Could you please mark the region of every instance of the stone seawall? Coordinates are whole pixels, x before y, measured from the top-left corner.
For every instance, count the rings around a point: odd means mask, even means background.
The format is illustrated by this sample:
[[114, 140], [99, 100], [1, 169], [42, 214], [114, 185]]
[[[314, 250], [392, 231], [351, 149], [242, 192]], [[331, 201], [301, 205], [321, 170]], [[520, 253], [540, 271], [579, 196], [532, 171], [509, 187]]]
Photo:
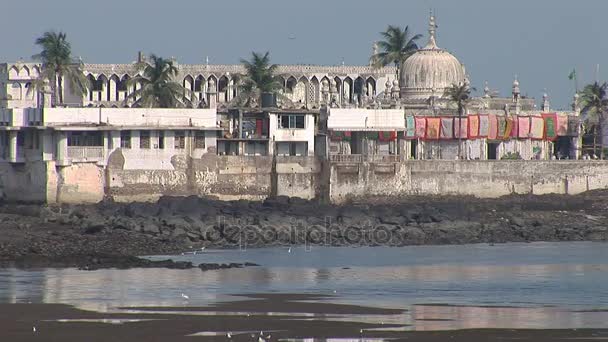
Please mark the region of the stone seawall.
[[224, 200], [261, 200], [273, 196], [299, 197], [306, 199], [318, 198], [339, 204], [351, 200], [363, 200], [368, 197], [397, 197], [409, 195], [471, 195], [482, 198], [490, 198], [513, 194], [575, 194], [590, 190], [608, 188], [608, 161], [463, 161], [347, 162], [328, 162], [316, 157], [218, 156], [209, 154], [197, 159], [175, 156], [171, 162], [174, 170], [130, 170], [110, 164], [106, 167], [93, 163], [77, 163], [67, 166], [56, 166], [54, 162], [37, 161], [20, 164], [0, 163], [0, 197], [12, 202], [85, 203], [98, 202], [108, 195], [119, 201], [154, 201], [164, 195], [184, 196], [188, 195], [209, 196]]
[[337, 162], [331, 164], [330, 187], [330, 200], [335, 203], [378, 196], [395, 197], [410, 195], [472, 195], [483, 198], [492, 198], [512, 194], [575, 194], [590, 190], [608, 188], [608, 161], [434, 161], [410, 161], [390, 163], [357, 162], [359, 163]]
[[313, 157], [276, 157], [276, 161], [271, 156], [227, 156], [205, 155], [199, 159], [186, 159], [180, 163], [174, 163], [176, 170], [136, 170], [108, 169], [108, 184], [107, 193], [119, 201], [142, 201], [155, 200], [163, 195], [187, 195], [212, 196], [224, 200], [244, 199], [253, 200], [261, 200], [274, 195], [282, 195], [312, 199], [318, 196], [317, 176], [320, 169], [320, 161]]

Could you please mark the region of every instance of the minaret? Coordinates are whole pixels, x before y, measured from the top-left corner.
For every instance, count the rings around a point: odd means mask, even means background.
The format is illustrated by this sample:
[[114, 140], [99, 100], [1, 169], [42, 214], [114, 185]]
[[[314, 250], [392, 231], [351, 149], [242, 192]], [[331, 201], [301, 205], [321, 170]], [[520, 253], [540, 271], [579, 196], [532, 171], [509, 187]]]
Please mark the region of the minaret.
[[581, 108], [580, 107], [579, 95], [578, 92], [576, 92], [573, 99], [573, 107], [572, 105], [573, 110], [577, 116], [580, 115]]
[[429, 25], [429, 31], [428, 29], [429, 35], [429, 40], [426, 46], [425, 45], [425, 49], [436, 49], [438, 48], [436, 42], [436, 31], [437, 27], [435, 17], [432, 11], [430, 12]]
[[541, 106], [542, 111], [546, 112], [550, 110], [550, 105], [548, 95], [545, 90], [545, 92], [543, 94], [543, 99], [542, 108]]
[[512, 97], [513, 101], [515, 104], [515, 114], [519, 114], [520, 110], [520, 89], [519, 84], [520, 86], [518, 79], [516, 74], [513, 82], [512, 91]]

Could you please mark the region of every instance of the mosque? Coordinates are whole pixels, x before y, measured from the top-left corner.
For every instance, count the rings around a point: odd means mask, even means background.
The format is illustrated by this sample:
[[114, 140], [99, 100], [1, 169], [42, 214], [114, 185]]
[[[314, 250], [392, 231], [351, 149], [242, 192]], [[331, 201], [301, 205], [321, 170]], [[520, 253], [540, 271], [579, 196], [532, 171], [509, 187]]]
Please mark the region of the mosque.
[[[314, 117], [315, 136], [327, 135], [327, 143], [320, 147], [320, 155], [397, 155], [401, 159], [486, 159], [519, 158], [525, 159], [580, 158], [580, 132], [578, 99], [575, 95], [572, 111], [552, 112], [547, 94], [537, 106], [534, 99], [523, 96], [517, 79], [513, 80], [512, 95], [500, 98], [485, 85], [482, 96], [468, 99], [463, 113], [459, 113], [456, 104], [445, 93], [453, 85], [469, 85], [470, 81], [464, 66], [454, 55], [437, 45], [435, 17], [431, 14], [429, 21], [428, 43], [405, 61], [401, 68], [339, 65], [331, 66], [297, 65], [280, 65], [275, 74], [283, 85], [281, 98], [288, 99], [271, 105], [278, 111], [298, 111]], [[231, 108], [231, 102], [239, 93], [239, 78], [245, 71], [242, 65], [182, 64], [175, 61], [178, 71], [176, 79], [197, 96], [193, 108], [215, 108], [219, 127], [229, 132], [219, 134], [219, 139], [226, 139], [245, 129]], [[63, 85], [65, 106], [80, 108], [130, 108], [134, 102], [125, 98], [138, 87], [127, 82], [138, 73], [134, 62], [127, 64], [83, 64], [83, 70], [92, 87], [82, 96], [77, 96], [70, 91], [68, 83]], [[41, 97], [28, 90], [33, 80], [39, 77], [41, 65], [19, 61], [0, 64], [0, 107], [9, 110], [46, 107]], [[248, 109], [245, 114], [259, 112], [250, 124], [253, 134], [241, 132], [237, 139], [271, 138], [269, 116], [260, 109]], [[231, 146], [228, 141], [217, 148], [219, 154], [246, 154], [246, 143]], [[269, 154], [273, 149], [271, 143], [250, 148], [253, 154]], [[313, 147], [296, 146], [296, 150], [314, 151]], [[145, 56], [139, 53], [137, 62], [145, 61]], [[308, 136], [307, 145], [317, 144]], [[9, 145], [7, 137], [3, 146]]]

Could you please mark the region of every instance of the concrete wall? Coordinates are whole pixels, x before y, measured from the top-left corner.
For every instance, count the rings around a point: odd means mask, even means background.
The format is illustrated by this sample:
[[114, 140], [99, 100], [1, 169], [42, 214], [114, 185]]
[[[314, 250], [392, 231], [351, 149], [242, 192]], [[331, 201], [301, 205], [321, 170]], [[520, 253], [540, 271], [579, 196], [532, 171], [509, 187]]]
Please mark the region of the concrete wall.
[[359, 199], [371, 196], [438, 195], [472, 195], [484, 198], [489, 198], [512, 194], [575, 194], [589, 190], [608, 188], [608, 161], [444, 161], [440, 160], [426, 161], [407, 161], [400, 163], [331, 163], [329, 199], [338, 203], [353, 199]]
[[278, 157], [276, 164], [276, 172], [273, 172], [273, 156], [219, 156], [212, 154], [206, 154], [199, 158], [191, 158], [184, 156], [173, 156], [173, 170], [132, 170], [109, 167], [107, 171], [108, 186], [107, 191], [116, 201], [154, 200], [165, 194], [211, 196], [224, 200], [245, 199], [260, 200], [274, 194], [308, 198], [315, 198], [318, 194], [318, 173], [320, 169], [320, 162], [315, 157]]
[[44, 162], [31, 162], [20, 164], [16, 164], [5, 162], [0, 162], [0, 197], [9, 201], [22, 202], [44, 202], [47, 198], [47, 164]]

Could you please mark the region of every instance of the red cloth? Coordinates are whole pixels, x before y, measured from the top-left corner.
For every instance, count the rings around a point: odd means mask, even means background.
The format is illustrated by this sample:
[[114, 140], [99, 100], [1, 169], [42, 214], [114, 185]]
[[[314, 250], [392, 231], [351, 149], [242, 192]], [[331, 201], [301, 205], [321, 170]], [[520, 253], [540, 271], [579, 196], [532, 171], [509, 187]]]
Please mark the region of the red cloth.
[[544, 139], [546, 140], [553, 141], [557, 139], [558, 133], [558, 122], [556, 113], [543, 113], [541, 115], [544, 121]]
[[468, 118], [468, 138], [471, 139], [479, 138], [479, 116], [477, 115], [470, 115]]
[[518, 117], [517, 116], [513, 116], [508, 118], [509, 121], [510, 119], [511, 125], [511, 130], [509, 133], [509, 137], [514, 138], [518, 138], [519, 127], [518, 126]]
[[496, 140], [498, 137], [498, 123], [496, 115], [492, 114], [489, 114], [488, 117], [489, 124], [488, 127], [488, 139]]
[[263, 119], [256, 119], [256, 134], [257, 136], [261, 136], [262, 135], [263, 127]]
[[418, 138], [422, 138], [422, 139], [426, 137], [426, 119], [423, 117], [415, 117], [415, 137]]
[[386, 142], [391, 141], [395, 141], [397, 137], [397, 132], [395, 131], [383, 131], [378, 133], [378, 140], [381, 141]]

